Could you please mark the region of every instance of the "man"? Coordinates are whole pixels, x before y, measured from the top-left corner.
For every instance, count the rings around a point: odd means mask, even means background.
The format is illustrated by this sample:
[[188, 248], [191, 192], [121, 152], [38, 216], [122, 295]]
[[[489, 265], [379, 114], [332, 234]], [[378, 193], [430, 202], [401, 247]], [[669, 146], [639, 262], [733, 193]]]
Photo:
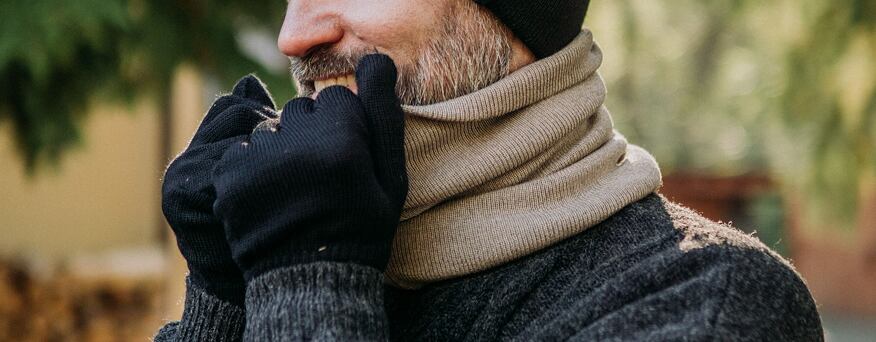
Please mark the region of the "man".
[[615, 132], [604, 102], [605, 89], [597, 71], [603, 57], [590, 32], [580, 28], [589, 2], [578, 0], [340, 0], [318, 1], [290, 0], [278, 46], [292, 60], [292, 71], [303, 97], [292, 100], [278, 113], [269, 94], [255, 77], [246, 77], [211, 107], [187, 149], [168, 166], [164, 182], [162, 206], [190, 268], [183, 318], [159, 330], [156, 340], [622, 340], [823, 340], [821, 322], [808, 289], [790, 264], [754, 238], [728, 226], [714, 223], [653, 193], [660, 187], [660, 172], [651, 156]]

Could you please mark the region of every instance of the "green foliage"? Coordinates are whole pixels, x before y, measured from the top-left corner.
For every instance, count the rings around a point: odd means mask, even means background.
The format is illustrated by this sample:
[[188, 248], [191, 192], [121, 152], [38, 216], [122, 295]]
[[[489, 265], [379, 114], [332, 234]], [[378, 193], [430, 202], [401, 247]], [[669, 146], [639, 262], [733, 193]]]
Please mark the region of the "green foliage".
[[853, 225], [862, 180], [876, 178], [876, 28], [876, 0], [733, 1], [729, 2], [621, 0], [594, 5], [587, 23], [607, 53], [603, 71], [609, 90], [608, 107], [612, 110], [620, 130], [633, 142], [644, 146], [655, 154], [665, 172], [680, 169], [730, 175], [768, 170], [793, 191], [803, 195], [814, 226]]
[[781, 98], [783, 124], [790, 133], [796, 135], [810, 134], [808, 148], [799, 159], [809, 161], [804, 166], [810, 171], [799, 175], [795, 181], [810, 191], [808, 197], [821, 200], [809, 200], [809, 206], [821, 223], [840, 222], [851, 223], [856, 217], [861, 182], [875, 175], [876, 167], [876, 66], [876, 1], [850, 0], [838, 0], [826, 5], [810, 1], [810, 6], [817, 8], [804, 18], [808, 32], [790, 48], [787, 59], [787, 86]]
[[746, 211], [752, 213], [753, 222], [751, 222], [752, 227], [756, 227], [757, 237], [769, 247], [780, 254], [786, 256], [790, 256], [788, 243], [785, 228], [783, 202], [779, 192], [768, 192], [757, 197], [747, 205]]
[[120, 65], [117, 51], [121, 48], [119, 38], [130, 27], [121, 1], [92, 1], [75, 2], [21, 1], [5, 1], [0, 4], [0, 31], [4, 32], [0, 45], [0, 104], [0, 119], [10, 119], [13, 125], [17, 143], [25, 158], [27, 167], [33, 169], [39, 154], [50, 160], [57, 160], [64, 148], [79, 138], [77, 123], [83, 112], [87, 100], [83, 97], [98, 85], [110, 81]]
[[68, 1], [32, 0], [32, 1], [0, 1], [0, 81], [0, 123], [11, 122], [16, 143], [28, 171], [32, 172], [44, 163], [53, 164], [60, 160], [61, 154], [80, 139], [79, 124], [93, 99], [130, 101], [143, 96], [151, 96], [165, 102], [173, 73], [181, 63], [190, 63], [205, 73], [217, 76], [226, 90], [233, 81], [247, 73], [256, 72], [276, 93], [292, 93], [292, 84], [287, 74], [271, 72], [242, 52], [235, 35], [243, 27], [254, 27], [277, 31], [285, 10], [285, 3], [280, 1], [134, 0], [90, 0]]
[[764, 99], [750, 100], [755, 95], [774, 85], [767, 80], [777, 74], [774, 66], [758, 62], [770, 57], [750, 37], [753, 33], [741, 29], [746, 11], [742, 2], [706, 2], [690, 0], [663, 2], [623, 0], [610, 3], [596, 4], [587, 22], [605, 51], [605, 60], [602, 72], [608, 83], [608, 107], [613, 113], [620, 131], [635, 143], [643, 145], [656, 156], [665, 171], [680, 169], [727, 174], [743, 173], [763, 168], [768, 161], [763, 151], [754, 144], [760, 137], [761, 131], [753, 128], [758, 125], [759, 115], [764, 109]]

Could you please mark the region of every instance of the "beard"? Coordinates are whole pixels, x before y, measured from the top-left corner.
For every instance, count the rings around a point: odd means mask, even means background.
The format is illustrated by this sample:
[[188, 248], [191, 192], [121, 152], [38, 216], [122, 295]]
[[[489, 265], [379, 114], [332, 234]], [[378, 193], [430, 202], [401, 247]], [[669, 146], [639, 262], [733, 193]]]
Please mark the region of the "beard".
[[[402, 105], [425, 105], [452, 99], [484, 88], [509, 74], [512, 51], [513, 34], [493, 14], [468, 0], [453, 2], [442, 17], [438, 31], [423, 44], [413, 61], [395, 61], [398, 72], [396, 92]], [[360, 59], [366, 55], [377, 52], [373, 47], [338, 52], [330, 46], [322, 46], [315, 49], [303, 57], [291, 57], [291, 74], [299, 83], [299, 96], [310, 96], [315, 92], [313, 80], [340, 75], [355, 74], [355, 67]]]

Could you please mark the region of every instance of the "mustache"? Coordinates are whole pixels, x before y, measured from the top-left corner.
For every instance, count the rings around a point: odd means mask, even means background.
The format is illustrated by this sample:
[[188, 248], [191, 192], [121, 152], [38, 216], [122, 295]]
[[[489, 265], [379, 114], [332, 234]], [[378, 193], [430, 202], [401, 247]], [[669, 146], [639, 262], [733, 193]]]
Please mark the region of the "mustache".
[[365, 49], [340, 52], [333, 50], [330, 46], [317, 47], [317, 48], [303, 57], [290, 57], [290, 75], [297, 80], [304, 89], [301, 89], [303, 95], [308, 95], [314, 91], [314, 82], [315, 80], [355, 73], [355, 68], [359, 60], [364, 56], [377, 51], [369, 51]]

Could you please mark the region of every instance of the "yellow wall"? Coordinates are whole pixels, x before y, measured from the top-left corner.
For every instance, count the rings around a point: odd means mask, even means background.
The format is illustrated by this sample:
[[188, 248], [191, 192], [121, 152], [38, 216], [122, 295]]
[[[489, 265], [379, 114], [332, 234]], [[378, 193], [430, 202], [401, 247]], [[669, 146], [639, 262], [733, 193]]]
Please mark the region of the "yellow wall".
[[98, 108], [89, 114], [83, 127], [84, 144], [65, 156], [58, 172], [43, 170], [30, 180], [25, 174], [20, 159], [16, 154], [11, 135], [11, 126], [8, 122], [0, 123], [0, 224], [0, 255], [15, 255], [61, 258], [80, 253], [158, 244], [157, 228], [160, 212], [158, 204], [161, 171], [159, 165], [159, 127], [155, 110], [146, 106], [139, 106], [132, 112], [125, 108]]
[[[114, 265], [120, 255], [127, 255], [122, 261], [147, 273], [158, 272], [165, 278], [161, 319], [178, 319], [181, 311], [186, 267], [160, 211], [160, 188], [164, 167], [169, 158], [183, 150], [206, 112], [205, 86], [201, 78], [193, 68], [185, 66], [179, 69], [173, 84], [171, 106], [173, 133], [169, 138], [172, 156], [162, 157], [159, 153], [161, 134], [157, 107], [152, 104], [143, 104], [131, 109], [115, 107], [99, 107], [89, 114], [83, 126], [84, 141], [80, 147], [65, 155], [59, 171], [41, 170], [35, 178], [27, 178], [14, 148], [9, 123], [0, 123], [0, 235], [0, 257], [19, 255], [29, 259], [48, 262], [50, 267], [62, 262], [86, 261], [87, 265]], [[147, 267], [153, 260], [143, 260], [140, 256], [153, 257], [158, 254], [158, 265]]]
[[79, 255], [93, 255], [108, 251], [147, 247], [168, 249], [171, 265], [179, 262], [178, 252], [160, 210], [160, 188], [164, 167], [168, 159], [184, 148], [206, 111], [203, 82], [199, 74], [187, 65], [179, 69], [172, 86], [171, 106], [173, 135], [169, 137], [172, 156], [160, 156], [161, 136], [157, 105], [147, 101], [132, 107], [97, 106], [83, 122], [81, 145], [65, 155], [58, 170], [42, 169], [32, 179], [26, 176], [12, 140], [11, 125], [7, 122], [0, 122], [0, 257], [13, 255], [60, 260]]

